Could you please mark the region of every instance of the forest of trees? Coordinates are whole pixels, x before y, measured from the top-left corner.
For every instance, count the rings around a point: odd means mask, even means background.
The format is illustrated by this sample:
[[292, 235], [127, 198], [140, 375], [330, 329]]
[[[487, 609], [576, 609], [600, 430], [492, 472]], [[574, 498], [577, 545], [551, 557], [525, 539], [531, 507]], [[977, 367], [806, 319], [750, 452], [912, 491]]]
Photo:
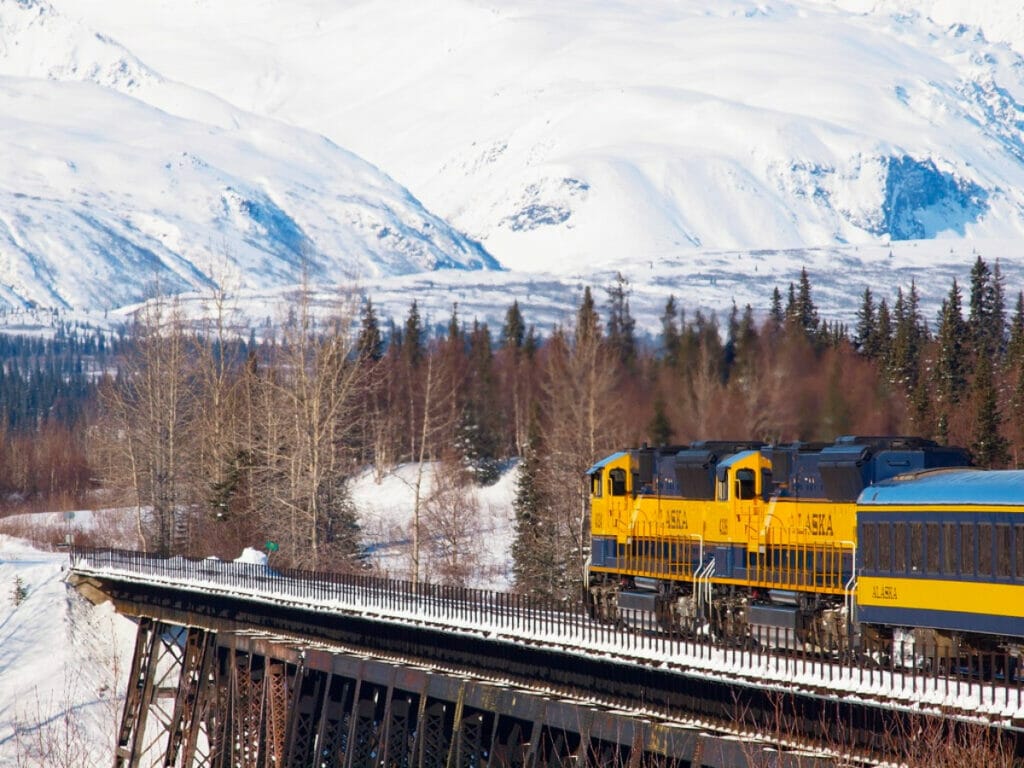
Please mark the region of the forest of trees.
[[[842, 434], [915, 434], [966, 447], [979, 467], [1024, 465], [1024, 293], [1009, 310], [1001, 269], [978, 257], [964, 290], [954, 281], [936, 318], [922, 317], [916, 285], [882, 298], [865, 288], [854, 328], [823, 319], [806, 272], [785, 291], [775, 288], [766, 318], [735, 306], [721, 318], [667, 300], [655, 341], [640, 340], [630, 309], [630, 282], [621, 274], [612, 286], [585, 289], [571, 322], [541, 332], [513, 300], [499, 329], [461, 316], [454, 306], [444, 332], [429, 334], [415, 300], [402, 321], [382, 323], [370, 298], [341, 295], [327, 311], [301, 290], [291, 300], [284, 320], [261, 336], [229, 326], [223, 311], [197, 325], [171, 298], [155, 299], [115, 338], [83, 329], [63, 329], [50, 341], [0, 336], [0, 490], [6, 510], [123, 503], [138, 510], [138, 534], [151, 550], [232, 557], [243, 546], [276, 541], [281, 564], [326, 568], [363, 568], [359, 526], [347, 488], [352, 477], [371, 466], [380, 477], [401, 463], [414, 465], [411, 578], [466, 582], [474, 567], [474, 487], [492, 483], [511, 461], [520, 460], [515, 502], [514, 576], [518, 587], [565, 598], [578, 589], [579, 563], [585, 549], [583, 472], [598, 458], [626, 447], [719, 438], [827, 442]], [[437, 482], [426, 483], [426, 467], [440, 465]]]

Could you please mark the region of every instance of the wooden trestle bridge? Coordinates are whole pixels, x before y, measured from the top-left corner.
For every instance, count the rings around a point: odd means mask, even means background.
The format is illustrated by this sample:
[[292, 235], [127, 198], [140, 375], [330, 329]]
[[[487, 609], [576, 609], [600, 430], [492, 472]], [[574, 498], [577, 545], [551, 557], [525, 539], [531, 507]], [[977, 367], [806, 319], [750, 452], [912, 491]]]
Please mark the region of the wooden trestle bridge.
[[828, 750], [842, 743], [848, 764], [869, 764], [886, 746], [882, 735], [897, 732], [918, 716], [997, 729], [1020, 743], [1024, 734], [1022, 681], [985, 679], [974, 673], [945, 678], [903, 663], [893, 648], [882, 664], [845, 663], [807, 653], [776, 653], [657, 633], [654, 627], [616, 628], [596, 623], [574, 608], [511, 594], [396, 581], [369, 576], [271, 570], [261, 565], [160, 557], [134, 552], [74, 549], [68, 580], [91, 601], [112, 600], [118, 611], [137, 620], [138, 627], [114, 766], [306, 767], [521, 768], [567, 765], [735, 768], [760, 764], [769, 752], [774, 765], [831, 766]]

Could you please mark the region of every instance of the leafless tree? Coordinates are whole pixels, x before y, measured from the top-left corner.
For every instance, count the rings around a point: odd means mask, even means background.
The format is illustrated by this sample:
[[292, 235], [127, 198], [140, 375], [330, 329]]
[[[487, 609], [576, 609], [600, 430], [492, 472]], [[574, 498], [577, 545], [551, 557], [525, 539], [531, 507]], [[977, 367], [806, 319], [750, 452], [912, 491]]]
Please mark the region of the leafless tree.
[[452, 461], [438, 462], [431, 491], [423, 505], [422, 523], [428, 531], [426, 572], [432, 580], [462, 586], [469, 586], [479, 579], [490, 575], [484, 549], [486, 531], [483, 524], [481, 504], [472, 483], [460, 466]]
[[583, 551], [588, 544], [586, 537], [586, 493], [582, 475], [597, 457], [621, 445], [630, 424], [616, 405], [615, 390], [618, 374], [616, 363], [598, 332], [581, 332], [578, 327], [571, 343], [563, 332], [556, 333], [550, 341], [542, 387], [546, 407], [544, 415], [546, 434], [541, 490], [547, 502], [546, 507], [555, 517], [550, 528], [555, 548], [553, 562], [559, 563], [565, 583], [560, 591], [567, 595], [576, 595], [582, 576]]
[[184, 317], [178, 302], [159, 294], [139, 308], [133, 326], [133, 349], [126, 356], [118, 376], [103, 383], [100, 396], [101, 419], [96, 438], [103, 456], [102, 469], [105, 480], [110, 487], [128, 492], [134, 500], [138, 532], [149, 549], [161, 552], [186, 551], [189, 544], [189, 511], [192, 500], [192, 479], [194, 471], [190, 414], [196, 403], [190, 378]]
[[283, 556], [291, 563], [308, 568], [322, 565], [350, 548], [352, 517], [344, 483], [351, 472], [349, 441], [357, 431], [363, 371], [355, 359], [352, 304], [343, 297], [332, 307], [330, 315], [319, 319], [314, 312], [310, 293], [304, 289], [296, 297], [290, 314], [262, 372], [254, 377], [251, 437], [256, 491], [263, 528], [279, 543]]

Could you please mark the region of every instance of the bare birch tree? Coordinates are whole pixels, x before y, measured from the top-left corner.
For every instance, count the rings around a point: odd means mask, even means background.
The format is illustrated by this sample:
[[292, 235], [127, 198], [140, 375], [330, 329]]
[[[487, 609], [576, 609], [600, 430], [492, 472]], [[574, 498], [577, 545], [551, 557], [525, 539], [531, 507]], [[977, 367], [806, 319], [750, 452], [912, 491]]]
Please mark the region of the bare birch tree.
[[103, 473], [108, 484], [129, 493], [135, 502], [138, 532], [148, 549], [163, 553], [187, 551], [190, 543], [190, 510], [193, 473], [190, 424], [190, 410], [195, 405], [193, 388], [190, 381], [184, 320], [177, 300], [158, 295], [138, 310], [133, 327], [133, 348], [126, 357], [119, 375], [101, 387], [101, 442], [104, 449]]
[[582, 474], [600, 455], [620, 445], [632, 426], [616, 406], [615, 391], [618, 374], [617, 364], [604, 342], [596, 316], [587, 310], [586, 296], [571, 343], [562, 331], [555, 332], [550, 342], [542, 386], [545, 404], [544, 423], [546, 427], [540, 484], [540, 492], [547, 501], [542, 506], [557, 518], [550, 525], [555, 542], [558, 573], [551, 574], [551, 592], [567, 598], [576, 594], [582, 579], [583, 554], [589, 543], [586, 539], [586, 494]]
[[258, 376], [254, 401], [254, 462], [258, 479], [261, 519], [264, 529], [276, 539], [286, 560], [301, 567], [314, 567], [346, 559], [357, 547], [354, 534], [355, 523], [345, 484], [351, 470], [349, 440], [357, 432], [363, 372], [356, 359], [352, 308], [348, 302], [339, 302], [330, 318], [316, 319], [308, 290], [301, 290], [262, 375]]

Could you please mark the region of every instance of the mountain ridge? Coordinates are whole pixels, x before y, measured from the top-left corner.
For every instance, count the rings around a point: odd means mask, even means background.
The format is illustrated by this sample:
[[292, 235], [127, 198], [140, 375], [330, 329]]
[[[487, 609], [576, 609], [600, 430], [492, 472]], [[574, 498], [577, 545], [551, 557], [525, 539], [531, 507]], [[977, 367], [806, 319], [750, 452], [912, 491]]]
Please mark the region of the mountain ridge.
[[[766, 271], [787, 282], [804, 253], [832, 253], [846, 266], [857, 252], [921, 241], [937, 274], [965, 273], [964, 255], [995, 241], [1007, 276], [1015, 276], [1024, 217], [1024, 61], [1014, 45], [984, 33], [982, 25], [1021, 17], [1009, 2], [979, 10], [947, 0], [915, 5], [904, 0], [652, 1], [639, 8], [611, 2], [550, 5], [528, 0], [494, 6], [476, 0], [335, 4], [323, 0], [180, 3], [155, 0], [143, 8], [126, 0], [21, 0], [0, 5], [7, 46], [0, 54], [0, 73], [9, 77], [87, 81], [197, 126], [218, 128], [236, 148], [234, 167], [261, 166], [236, 183], [208, 173], [223, 222], [230, 222], [233, 280], [255, 296], [297, 281], [307, 228], [321, 233], [305, 263], [336, 265], [314, 276], [320, 283], [373, 281], [373, 288], [435, 282], [438, 306], [451, 303], [447, 287], [467, 295], [473, 278], [443, 279], [450, 255], [453, 266], [508, 268], [508, 284], [547, 283], [565, 285], [562, 313], [586, 278], [626, 271], [637, 288], [657, 294], [689, 259], [719, 276], [745, 258], [764, 270], [734, 292], [737, 302], [760, 294]], [[298, 172], [283, 173], [291, 148], [320, 141], [360, 156], [408, 186], [346, 217], [318, 209], [298, 223], [294, 198], [338, 195], [321, 154], [311, 151]], [[374, 257], [358, 267], [340, 268], [329, 254], [348, 248]], [[721, 293], [704, 283], [691, 300], [723, 310]], [[396, 199], [418, 213], [396, 216], [403, 228], [386, 214]], [[836, 291], [847, 316], [860, 290]], [[151, 205], [130, 215], [145, 220], [164, 215]], [[363, 237], [329, 237], [325, 232], [347, 227]], [[437, 271], [437, 279], [416, 281], [422, 269]], [[181, 247], [181, 268], [198, 263]], [[431, 240], [447, 223], [455, 233]], [[486, 294], [492, 281], [481, 276], [477, 286]], [[782, 254], [774, 264], [753, 254]], [[420, 199], [436, 218], [417, 212]], [[361, 171], [351, 171], [353, 197]], [[371, 248], [372, 235], [389, 247]], [[218, 282], [202, 264], [197, 272]]]

